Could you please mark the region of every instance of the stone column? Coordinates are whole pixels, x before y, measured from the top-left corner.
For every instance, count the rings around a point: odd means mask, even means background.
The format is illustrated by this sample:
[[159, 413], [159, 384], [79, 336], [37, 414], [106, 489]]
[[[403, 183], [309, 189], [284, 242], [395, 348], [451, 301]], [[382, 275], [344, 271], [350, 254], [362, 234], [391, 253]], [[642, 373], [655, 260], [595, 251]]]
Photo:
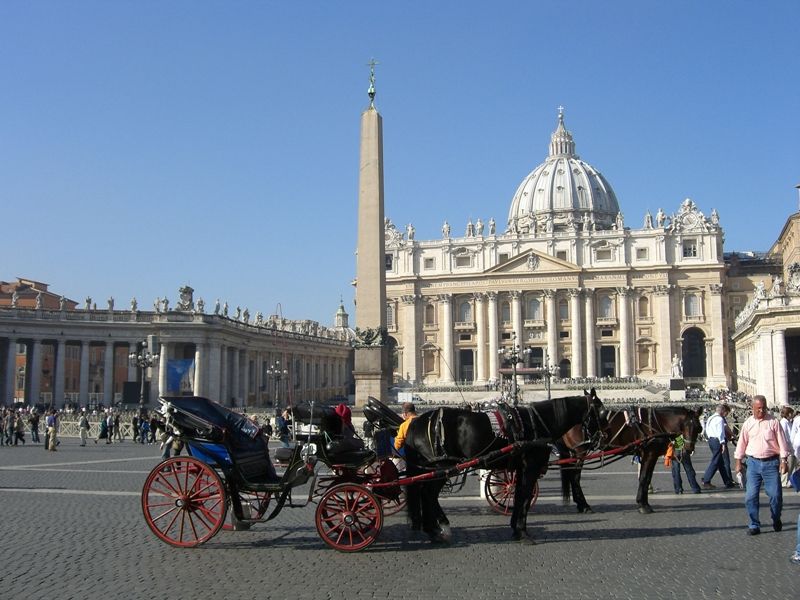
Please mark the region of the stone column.
[[82, 406], [88, 406], [89, 402], [89, 359], [90, 341], [82, 341], [81, 344], [80, 365], [79, 378], [79, 404]]
[[661, 285], [654, 288], [654, 295], [656, 299], [656, 304], [654, 313], [656, 324], [658, 328], [657, 336], [658, 342], [658, 348], [656, 360], [657, 368], [657, 374], [663, 381], [667, 382], [671, 377], [672, 356], [673, 352], [672, 343], [672, 326], [670, 306], [670, 299], [671, 285]]
[[620, 369], [619, 373], [621, 377], [630, 377], [632, 374], [632, 355], [631, 332], [630, 297], [630, 287], [617, 288], [619, 307], [620, 358]]
[[497, 292], [487, 292], [488, 304], [488, 340], [489, 346], [488, 350], [489, 354], [489, 370], [488, 377], [489, 381], [495, 381], [499, 379], [499, 332], [498, 323], [497, 296]]
[[418, 319], [417, 310], [419, 297], [416, 295], [403, 295], [401, 298], [402, 302], [404, 323], [403, 328], [403, 345], [404, 349], [403, 358], [403, 362], [401, 366], [402, 371], [402, 375], [407, 375], [410, 382], [416, 383], [420, 380], [418, 368], [419, 352], [419, 347], [417, 325]]
[[34, 339], [32, 343], [32, 350], [30, 359], [28, 363], [30, 371], [30, 378], [29, 376], [30, 388], [28, 397], [29, 399], [29, 405], [34, 405], [40, 402], [42, 361], [42, 342], [38, 339]]
[[553, 290], [544, 290], [546, 313], [547, 341], [547, 349], [549, 366], [558, 365], [558, 329], [557, 322], [556, 295]]
[[774, 384], [773, 382], [775, 404], [778, 406], [783, 406], [788, 404], [788, 385], [786, 355], [785, 340], [785, 330], [775, 330], [772, 337], [773, 355], [773, 362]]
[[248, 350], [243, 350], [240, 355], [240, 359], [242, 363], [240, 369], [241, 377], [242, 403], [243, 406], [248, 406], [249, 402], [250, 388], [250, 358]]
[[486, 368], [486, 325], [485, 304], [486, 295], [483, 293], [474, 293], [475, 305], [476, 341], [476, 370], [474, 384], [483, 384], [487, 381]]
[[197, 342], [195, 350], [194, 368], [193, 391], [193, 395], [206, 397], [208, 393], [205, 386], [206, 370], [205, 360], [206, 350], [205, 344]]
[[5, 388], [3, 391], [4, 399], [4, 404], [12, 405], [14, 400], [16, 387], [16, 365], [17, 343], [16, 338], [8, 338], [8, 350], [5, 368]]
[[440, 359], [440, 380], [443, 383], [454, 383], [453, 366], [453, 333], [452, 294], [444, 294], [437, 297], [441, 305], [441, 317], [440, 326], [442, 334], [442, 347]]
[[[166, 395], [171, 392], [175, 392], [179, 393], [179, 390], [168, 390], [168, 374], [169, 346], [171, 345], [165, 342], [161, 342], [160, 346], [158, 366], [158, 396]], [[155, 400], [155, 398], [151, 398], [151, 400]]]
[[208, 378], [208, 388], [207, 393], [211, 399], [218, 400], [222, 397], [221, 382], [221, 374], [222, 354], [220, 343], [210, 342]]
[[[234, 398], [237, 405], [241, 395], [240, 349], [234, 347], [232, 350], [232, 362], [231, 366], [232, 380], [231, 389], [229, 395]], [[225, 405], [229, 407], [230, 398], [226, 397], [224, 400]]]
[[596, 327], [594, 305], [594, 289], [584, 289], [585, 299], [585, 320], [586, 342], [586, 377], [597, 377], [597, 372], [596, 343], [595, 337]]
[[55, 359], [54, 392], [54, 400], [60, 404], [64, 401], [65, 393], [66, 339], [58, 339], [55, 351]]
[[581, 297], [581, 289], [569, 289], [570, 299], [571, 327], [571, 336], [572, 364], [571, 373], [572, 377], [583, 377], [583, 342], [581, 318], [582, 314]]
[[725, 369], [725, 349], [724, 340], [725, 332], [722, 327], [724, 320], [722, 301], [723, 286], [720, 284], [711, 284], [710, 289], [711, 319], [713, 340], [712, 345], [712, 351], [713, 359], [711, 363], [711, 370], [707, 370], [707, 383], [718, 385], [727, 385], [728, 381], [727, 375]]
[[763, 331], [758, 338], [758, 350], [757, 361], [758, 365], [757, 378], [755, 386], [757, 393], [762, 393], [767, 399], [768, 406], [775, 406], [774, 381], [773, 352], [772, 331]]
[[524, 324], [522, 316], [521, 301], [522, 292], [517, 290], [509, 292], [511, 300], [511, 309], [512, 327], [516, 337], [517, 343], [522, 346], [524, 339]]
[[104, 372], [103, 382], [104, 404], [107, 406], [113, 406], [113, 394], [114, 372], [114, 342], [108, 340], [105, 345], [104, 360]]

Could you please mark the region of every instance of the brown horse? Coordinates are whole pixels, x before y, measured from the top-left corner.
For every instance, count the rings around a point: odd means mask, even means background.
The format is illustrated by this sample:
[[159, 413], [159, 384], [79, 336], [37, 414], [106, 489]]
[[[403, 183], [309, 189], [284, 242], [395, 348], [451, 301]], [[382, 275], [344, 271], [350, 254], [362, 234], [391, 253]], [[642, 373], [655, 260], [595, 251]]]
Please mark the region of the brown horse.
[[640, 470], [636, 500], [640, 514], [648, 514], [654, 512], [647, 499], [654, 469], [659, 457], [665, 454], [670, 442], [680, 435], [684, 438], [686, 451], [692, 452], [701, 430], [699, 417], [703, 409], [694, 410], [681, 407], [658, 407], [611, 411], [607, 412], [607, 421], [599, 445], [587, 439], [582, 428], [573, 428], [556, 444], [560, 459], [578, 458], [576, 463], [561, 465], [562, 496], [567, 503], [572, 495], [576, 503], [578, 512], [592, 512], [581, 487], [580, 480], [583, 458], [590, 449], [616, 452], [620, 455], [637, 455], [640, 461]]

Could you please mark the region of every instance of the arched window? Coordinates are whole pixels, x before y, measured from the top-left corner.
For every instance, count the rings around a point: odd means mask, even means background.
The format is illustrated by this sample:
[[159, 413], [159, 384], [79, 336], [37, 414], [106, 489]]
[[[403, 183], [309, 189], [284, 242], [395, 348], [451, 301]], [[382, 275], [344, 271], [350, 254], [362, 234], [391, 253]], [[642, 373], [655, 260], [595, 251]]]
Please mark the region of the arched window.
[[386, 323], [388, 328], [391, 328], [395, 326], [395, 310], [393, 304], [387, 304], [386, 311]]
[[511, 321], [511, 314], [510, 303], [506, 301], [501, 303], [501, 322], [507, 323]]
[[646, 297], [640, 297], [638, 303], [639, 318], [649, 318], [649, 299]]
[[472, 307], [470, 301], [463, 301], [459, 306], [458, 314], [458, 318], [459, 322], [468, 323], [472, 322]]
[[599, 318], [614, 318], [613, 302], [612, 298], [608, 295], [603, 295], [598, 298], [599, 310]]
[[569, 302], [565, 299], [561, 299], [558, 303], [558, 308], [559, 320], [565, 321], [569, 320]]
[[696, 317], [701, 316], [701, 307], [699, 294], [695, 293], [687, 293], [684, 298], [684, 309], [686, 317]]
[[535, 298], [530, 298], [527, 303], [527, 319], [534, 320], [541, 320], [542, 316], [541, 303], [539, 299]]
[[434, 304], [428, 304], [425, 306], [424, 317], [424, 321], [426, 325], [434, 325], [436, 322], [436, 312]]

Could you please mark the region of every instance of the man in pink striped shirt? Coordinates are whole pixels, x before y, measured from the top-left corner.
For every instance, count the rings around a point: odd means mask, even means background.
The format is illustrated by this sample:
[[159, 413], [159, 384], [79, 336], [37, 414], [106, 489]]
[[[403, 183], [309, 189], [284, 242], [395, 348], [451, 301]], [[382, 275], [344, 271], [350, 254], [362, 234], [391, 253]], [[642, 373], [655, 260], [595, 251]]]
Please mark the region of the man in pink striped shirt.
[[782, 489], [780, 483], [780, 474], [788, 470], [788, 458], [790, 450], [777, 419], [766, 411], [766, 398], [762, 395], [755, 395], [751, 403], [753, 414], [742, 425], [735, 453], [735, 468], [737, 475], [741, 475], [743, 458], [747, 460], [746, 486], [745, 503], [750, 519], [748, 535], [760, 534], [759, 505], [759, 495], [762, 484], [769, 499], [773, 529], [777, 532], [781, 531]]

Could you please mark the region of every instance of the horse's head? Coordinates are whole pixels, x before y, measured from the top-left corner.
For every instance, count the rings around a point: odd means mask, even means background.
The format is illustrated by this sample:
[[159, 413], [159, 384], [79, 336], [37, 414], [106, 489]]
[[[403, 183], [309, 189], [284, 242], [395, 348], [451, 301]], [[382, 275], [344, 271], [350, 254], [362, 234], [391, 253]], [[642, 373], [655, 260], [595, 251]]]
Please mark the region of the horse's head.
[[608, 426], [608, 411], [597, 396], [595, 388], [588, 392], [584, 391], [588, 405], [588, 409], [586, 417], [584, 421], [584, 427], [587, 431], [590, 438], [602, 438]]
[[701, 432], [702, 428], [699, 417], [702, 409], [698, 410], [687, 410], [685, 419], [683, 421], [681, 428], [681, 434], [684, 439], [684, 446], [685, 450], [691, 453], [694, 450], [696, 442]]

